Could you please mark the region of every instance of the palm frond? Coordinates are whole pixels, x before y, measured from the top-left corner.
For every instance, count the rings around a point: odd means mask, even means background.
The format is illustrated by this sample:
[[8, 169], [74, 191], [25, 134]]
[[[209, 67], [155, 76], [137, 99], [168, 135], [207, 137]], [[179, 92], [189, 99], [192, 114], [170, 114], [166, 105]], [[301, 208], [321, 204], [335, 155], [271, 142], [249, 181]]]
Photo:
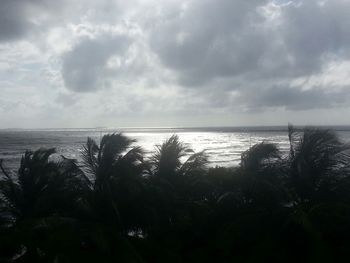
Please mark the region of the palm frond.
[[57, 165], [61, 175], [66, 180], [68, 184], [79, 184], [75, 186], [78, 187], [82, 187], [86, 186], [90, 188], [91, 188], [93, 183], [91, 180], [77, 164], [77, 160], [73, 159], [70, 159], [63, 156], [61, 156], [61, 160], [59, 161]]
[[49, 149], [43, 148], [41, 148], [33, 152], [32, 157], [33, 162], [37, 162], [42, 164], [43, 163], [47, 163], [49, 162], [49, 158], [52, 154], [56, 153], [56, 152], [55, 148], [47, 148]]
[[27, 150], [21, 160], [21, 164], [18, 173], [18, 181], [22, 188], [31, 191], [34, 189], [37, 191], [44, 188], [47, 183], [49, 179], [49, 174], [57, 168], [54, 162], [50, 162], [49, 159], [50, 156], [55, 153], [55, 148], [47, 149], [42, 148], [33, 152]]
[[290, 181], [299, 199], [305, 201], [317, 198], [330, 198], [329, 196], [334, 190], [341, 179], [348, 174], [350, 159], [350, 145], [342, 142], [335, 133], [334, 131], [323, 129], [307, 128], [304, 131], [295, 148], [294, 157], [290, 157]]
[[296, 131], [294, 127], [291, 123], [288, 123], [288, 137], [290, 145], [290, 155], [293, 159], [294, 156], [298, 133]]
[[154, 170], [156, 174], [167, 175], [171, 174], [177, 171], [181, 166], [181, 158], [184, 157], [189, 149], [183, 144], [179, 141], [179, 137], [177, 135], [173, 135], [168, 139], [161, 145], [156, 146], [156, 150], [154, 154], [153, 154], [151, 158], [151, 162], [154, 166]]
[[190, 156], [181, 167], [180, 172], [180, 174], [186, 175], [190, 175], [194, 173], [195, 172], [201, 172], [205, 171], [206, 167], [206, 166], [208, 163], [208, 158], [204, 151], [196, 153], [195, 153]]
[[11, 180], [10, 171], [7, 170], [3, 164], [3, 159], [0, 159], [0, 170], [5, 177], [10, 180]]
[[114, 172], [113, 177], [124, 178], [139, 177], [143, 175], [145, 170], [147, 169], [147, 165], [144, 161], [144, 160], [143, 156], [144, 152], [141, 147], [134, 147], [128, 151], [123, 155], [120, 156], [114, 164], [113, 167]]
[[122, 159], [133, 163], [138, 162], [143, 162], [144, 157], [143, 159], [144, 152], [142, 148], [140, 147], [134, 147], [125, 154], [120, 158]]
[[275, 146], [277, 145], [269, 143], [263, 142], [253, 146], [242, 154], [241, 157], [241, 167], [246, 169], [259, 170], [262, 166], [270, 163], [270, 162], [280, 158], [280, 150]]
[[297, 162], [307, 164], [311, 167], [315, 168], [319, 168], [326, 172], [333, 169], [343, 165], [347, 164], [349, 160], [349, 153], [350, 145], [344, 143], [340, 141], [336, 134], [332, 131], [328, 130], [312, 129], [306, 129], [298, 145], [295, 149], [295, 156], [294, 161]]
[[8, 217], [13, 218], [17, 217], [20, 213], [18, 209], [18, 208], [21, 204], [21, 190], [19, 185], [11, 179], [8, 179], [0, 181], [0, 199], [3, 205], [4, 205], [3, 209], [6, 213]]
[[130, 139], [122, 134], [120, 133], [114, 133], [112, 134], [107, 134], [102, 137], [100, 144], [99, 151], [97, 159], [100, 164], [105, 163], [112, 163], [116, 160], [117, 156], [123, 153], [134, 141], [135, 140]]
[[89, 174], [94, 175], [96, 174], [97, 168], [97, 158], [96, 156], [99, 150], [99, 148], [95, 141], [91, 138], [89, 136], [86, 143], [87, 144], [83, 146], [82, 154], [82, 158], [84, 167]]

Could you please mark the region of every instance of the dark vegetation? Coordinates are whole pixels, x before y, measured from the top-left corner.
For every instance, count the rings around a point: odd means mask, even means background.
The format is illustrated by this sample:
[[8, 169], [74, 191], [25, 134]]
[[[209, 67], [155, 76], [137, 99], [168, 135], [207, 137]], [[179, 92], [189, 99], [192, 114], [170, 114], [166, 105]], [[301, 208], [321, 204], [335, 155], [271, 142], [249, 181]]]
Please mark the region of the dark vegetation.
[[40, 149], [34, 152], [27, 151], [22, 158], [19, 170], [15, 173], [6, 170], [4, 163], [0, 162], [0, 262], [222, 262], [348, 262], [350, 258], [350, 168], [349, 144], [343, 144], [331, 130], [307, 129], [296, 133], [291, 126], [289, 130], [290, 152], [283, 155], [274, 144], [263, 142], [252, 147], [242, 154], [241, 166], [233, 168], [208, 168], [205, 153], [193, 153], [186, 159], [191, 150], [187, 148], [174, 135], [156, 149], [151, 159], [145, 160], [141, 147], [132, 147], [133, 141], [121, 134], [104, 135], [99, 145], [89, 137], [82, 153], [82, 163], [64, 157], [52, 158], [55, 149]]

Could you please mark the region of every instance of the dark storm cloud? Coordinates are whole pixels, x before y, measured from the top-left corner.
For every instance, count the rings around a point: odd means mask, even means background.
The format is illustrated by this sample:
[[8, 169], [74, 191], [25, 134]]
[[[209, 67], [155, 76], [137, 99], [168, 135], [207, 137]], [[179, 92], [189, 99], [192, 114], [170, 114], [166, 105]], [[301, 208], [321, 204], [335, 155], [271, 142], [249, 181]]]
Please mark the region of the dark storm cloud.
[[179, 9], [177, 15], [165, 16], [155, 28], [151, 37], [151, 45], [164, 64], [179, 73], [181, 80], [188, 80], [189, 84], [197, 82], [201, 84], [211, 78], [231, 76], [250, 73], [254, 76], [269, 77], [284, 77], [305, 75], [319, 71], [323, 64], [324, 55], [343, 56], [342, 52], [348, 54], [350, 29], [349, 11], [350, 5], [349, 1], [325, 1], [325, 5], [318, 1], [302, 1], [279, 7], [280, 16], [278, 19], [269, 21], [268, 14], [264, 14], [263, 9], [269, 1], [233, 1], [229, 0], [209, 1], [198, 1], [191, 1], [187, 9]]
[[79, 92], [86, 92], [95, 90], [101, 88], [109, 84], [106, 82], [107, 72], [107, 63], [109, 58], [116, 55], [123, 57], [130, 41], [129, 37], [123, 36], [103, 36], [95, 39], [85, 39], [72, 48], [73, 49], [64, 54], [63, 58], [62, 73], [65, 85], [69, 89]]
[[28, 22], [24, 8], [25, 9], [23, 1], [9, 0], [2, 0], [0, 6], [0, 41], [4, 41], [13, 40], [21, 37], [25, 35], [30, 29], [33, 25], [29, 20]]
[[[159, 57], [163, 65], [173, 70], [180, 84], [189, 87], [210, 87], [220, 93], [228, 92], [220, 89], [224, 86], [230, 89], [239, 91], [248, 101], [254, 101], [257, 107], [278, 106], [293, 110], [298, 109], [324, 108], [345, 103], [343, 93], [331, 92], [315, 89], [304, 91], [290, 87], [274, 89], [274, 84], [282, 81], [287, 82], [299, 77], [309, 77], [315, 74], [321, 74], [331, 61], [343, 61], [349, 58], [350, 50], [350, 2], [341, 0], [329, 1], [310, 0], [306, 1], [292, 1], [288, 3], [265, 1], [234, 1], [230, 0], [208, 1], [193, 0], [189, 2], [187, 6], [178, 9], [169, 14], [164, 12], [156, 25], [151, 31], [150, 42], [151, 47]], [[269, 83], [261, 98], [255, 95], [261, 92], [258, 82]], [[244, 89], [253, 85], [256, 89], [248, 92]], [[326, 88], [332, 90], [333, 86], [331, 85]]]
[[255, 25], [261, 22], [263, 18], [257, 11], [256, 7], [262, 5], [268, 1], [232, 1], [228, 0], [210, 1], [191, 1], [186, 9], [179, 9], [177, 14], [169, 16], [165, 15], [154, 29], [151, 34], [150, 42], [153, 49], [159, 56], [164, 65], [173, 69], [180, 74], [181, 83], [185, 85], [202, 84], [211, 79], [211, 78], [229, 76], [240, 74], [250, 70], [256, 68], [258, 60], [262, 56], [267, 44], [267, 36]]
[[37, 20], [40, 15], [54, 14], [58, 15], [62, 8], [65, 6], [66, 2], [65, 0], [56, 1], [44, 0], [1, 0], [0, 5], [0, 42], [6, 42], [21, 39], [25, 37], [30, 35], [33, 31], [43, 29], [42, 24], [41, 26]]
[[246, 104], [248, 110], [252, 111], [267, 108], [273, 108], [282, 107], [288, 110], [298, 111], [301, 110], [306, 110], [318, 108], [332, 108], [341, 106], [349, 102], [350, 96], [348, 89], [344, 88], [334, 91], [328, 91], [323, 88], [315, 87], [304, 91], [301, 87], [277, 86], [267, 88], [262, 88], [246, 91], [237, 99]]
[[350, 1], [334, 0], [336, 1], [302, 1], [302, 4], [296, 5], [290, 5], [282, 9], [282, 24], [280, 29], [280, 33], [287, 48], [286, 50], [291, 57], [293, 70], [297, 75], [306, 75], [320, 71], [327, 60], [327, 56], [338, 59], [345, 59], [349, 58], [350, 38], [350, 21], [349, 17]]

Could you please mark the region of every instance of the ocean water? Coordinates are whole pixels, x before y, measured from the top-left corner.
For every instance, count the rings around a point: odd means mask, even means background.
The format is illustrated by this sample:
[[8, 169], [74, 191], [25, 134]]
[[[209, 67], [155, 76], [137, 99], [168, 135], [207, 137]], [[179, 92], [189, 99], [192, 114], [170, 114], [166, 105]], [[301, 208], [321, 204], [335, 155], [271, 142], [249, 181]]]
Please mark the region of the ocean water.
[[[127, 136], [136, 140], [134, 146], [141, 146], [146, 153], [146, 157], [151, 155], [155, 148], [155, 145], [159, 145], [172, 135], [177, 134], [182, 142], [187, 146], [192, 148], [196, 152], [204, 150], [208, 154], [210, 166], [234, 166], [240, 164], [240, 157], [243, 152], [253, 145], [263, 141], [275, 143], [283, 153], [288, 151], [289, 145], [286, 127], [241, 127], [237, 128], [225, 127], [217, 128], [138, 128], [104, 129], [100, 128], [92, 129], [57, 129], [35, 130], [0, 130], [0, 159], [3, 159], [7, 168], [14, 169], [18, 167], [22, 154], [27, 150], [35, 150], [42, 147], [47, 148], [56, 148], [57, 153], [66, 157], [71, 158], [80, 159], [82, 147], [86, 141], [87, 137], [91, 137], [98, 142], [104, 134], [115, 132], [122, 132]], [[350, 141], [350, 127], [330, 127], [335, 129], [340, 138], [345, 141]]]

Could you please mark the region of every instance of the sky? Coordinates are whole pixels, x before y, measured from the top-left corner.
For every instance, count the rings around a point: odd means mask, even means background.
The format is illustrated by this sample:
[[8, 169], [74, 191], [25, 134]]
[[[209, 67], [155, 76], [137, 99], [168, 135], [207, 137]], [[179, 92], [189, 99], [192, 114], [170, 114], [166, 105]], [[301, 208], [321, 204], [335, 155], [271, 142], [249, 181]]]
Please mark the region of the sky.
[[350, 119], [350, 0], [298, 0], [292, 1], [272, 0], [84, 0], [0, 0], [0, 128], [157, 127], [285, 125], [289, 122], [298, 125], [348, 125]]

